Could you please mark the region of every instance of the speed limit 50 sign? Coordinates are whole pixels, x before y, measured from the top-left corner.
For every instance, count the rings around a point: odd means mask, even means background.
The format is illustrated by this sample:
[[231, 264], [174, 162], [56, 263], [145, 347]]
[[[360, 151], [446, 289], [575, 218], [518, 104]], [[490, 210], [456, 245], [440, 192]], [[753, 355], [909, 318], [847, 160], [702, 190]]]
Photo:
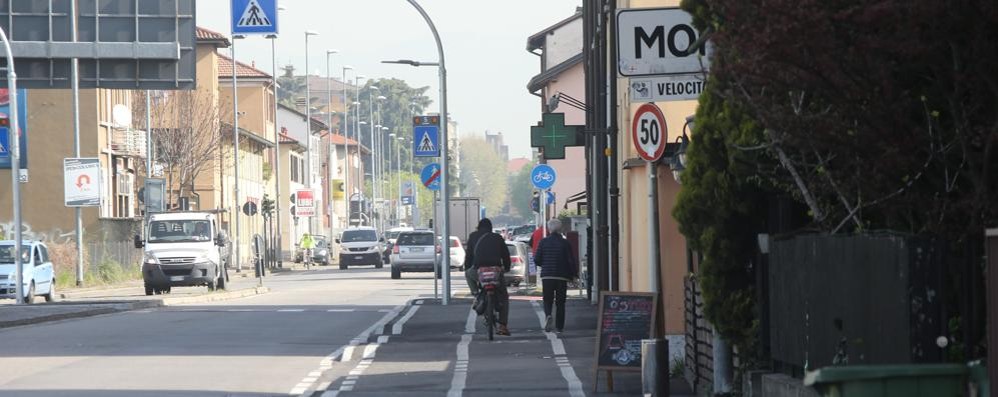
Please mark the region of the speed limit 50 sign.
[[639, 155], [644, 159], [651, 162], [657, 161], [664, 153], [668, 134], [668, 130], [664, 115], [657, 105], [653, 103], [647, 103], [640, 106], [633, 117], [633, 122], [631, 132], [632, 140]]

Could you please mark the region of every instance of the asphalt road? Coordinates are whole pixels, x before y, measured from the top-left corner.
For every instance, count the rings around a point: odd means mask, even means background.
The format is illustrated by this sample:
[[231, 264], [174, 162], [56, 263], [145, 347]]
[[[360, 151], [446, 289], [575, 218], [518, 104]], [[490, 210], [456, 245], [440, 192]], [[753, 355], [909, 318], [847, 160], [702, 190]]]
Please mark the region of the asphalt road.
[[434, 296], [432, 274], [405, 274], [401, 280], [391, 280], [387, 269], [325, 269], [307, 272], [283, 273], [266, 278], [269, 294], [222, 302], [135, 311], [0, 330], [0, 396], [18, 396], [22, 395], [123, 396], [285, 395], [315, 391], [324, 370], [321, 364], [362, 336], [366, 339], [374, 329], [392, 319], [409, 299]]

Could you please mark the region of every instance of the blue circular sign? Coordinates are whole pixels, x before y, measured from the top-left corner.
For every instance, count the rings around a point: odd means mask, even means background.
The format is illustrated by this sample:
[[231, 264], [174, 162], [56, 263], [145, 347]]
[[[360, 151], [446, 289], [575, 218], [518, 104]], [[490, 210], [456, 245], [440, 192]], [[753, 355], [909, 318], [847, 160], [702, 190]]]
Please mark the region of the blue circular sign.
[[556, 180], [556, 171], [550, 166], [546, 164], [537, 164], [532, 170], [530, 178], [533, 184], [536, 188], [544, 190], [549, 189], [553, 186]]
[[432, 191], [436, 191], [440, 189], [442, 176], [442, 169], [440, 165], [436, 163], [431, 163], [424, 167], [421, 172], [420, 176], [422, 185]]

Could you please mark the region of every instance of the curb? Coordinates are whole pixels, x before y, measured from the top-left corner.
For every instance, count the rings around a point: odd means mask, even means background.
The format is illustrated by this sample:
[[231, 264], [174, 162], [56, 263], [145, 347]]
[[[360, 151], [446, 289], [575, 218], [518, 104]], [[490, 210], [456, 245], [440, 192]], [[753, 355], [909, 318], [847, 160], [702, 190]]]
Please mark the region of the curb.
[[132, 302], [116, 301], [108, 302], [94, 301], [64, 302], [63, 305], [100, 305], [106, 307], [97, 307], [76, 312], [47, 315], [17, 320], [5, 321], [0, 321], [0, 329], [20, 326], [37, 324], [68, 319], [81, 318], [128, 311], [156, 308], [175, 305], [197, 303], [203, 303], [228, 300], [264, 294], [270, 291], [268, 287], [255, 287], [223, 293], [213, 293], [196, 296], [136, 301]]

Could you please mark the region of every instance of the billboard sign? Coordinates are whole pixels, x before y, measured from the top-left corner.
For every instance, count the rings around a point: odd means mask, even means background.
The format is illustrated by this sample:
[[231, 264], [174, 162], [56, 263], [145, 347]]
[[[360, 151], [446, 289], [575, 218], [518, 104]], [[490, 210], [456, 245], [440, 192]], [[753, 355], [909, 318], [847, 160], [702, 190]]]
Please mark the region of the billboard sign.
[[[71, 1], [0, 1], [0, 28], [7, 32], [15, 59], [19, 87], [29, 89], [71, 89], [71, 58], [79, 59], [79, 88], [146, 89], [161, 90], [194, 89], [196, 74], [195, 0], [136, 1], [132, 0], [75, 0], [77, 4], [77, 41], [73, 42], [71, 24]], [[0, 79], [0, 87], [6, 87], [8, 82]], [[0, 67], [5, 67], [6, 59], [0, 59]]]
[[[13, 113], [9, 99], [9, 90], [4, 88], [0, 90], [0, 169], [11, 169], [10, 137], [9, 132], [10, 125], [9, 118]], [[28, 153], [27, 144], [27, 90], [22, 89], [18, 89], [18, 97], [17, 114], [20, 133], [19, 149], [20, 159], [20, 166], [22, 170], [26, 170]]]

